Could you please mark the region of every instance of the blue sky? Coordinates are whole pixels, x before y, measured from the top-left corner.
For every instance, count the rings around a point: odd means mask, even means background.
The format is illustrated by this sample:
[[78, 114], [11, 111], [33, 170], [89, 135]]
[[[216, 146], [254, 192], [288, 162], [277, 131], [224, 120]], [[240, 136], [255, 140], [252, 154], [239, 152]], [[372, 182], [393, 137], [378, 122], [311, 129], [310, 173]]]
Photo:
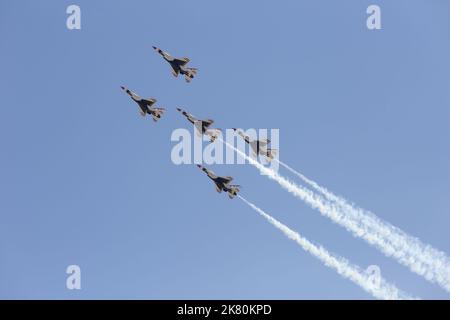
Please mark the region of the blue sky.
[[[280, 128], [280, 159], [333, 191], [450, 255], [448, 194], [450, 190], [450, 126], [449, 63], [450, 3], [446, 1], [205, 1], [0, 1], [0, 147], [0, 298], [46, 298], [229, 299], [368, 299], [372, 297], [300, 249], [240, 201], [215, 192], [213, 184], [194, 166], [173, 164], [170, 159], [172, 130], [189, 126], [174, 108], [180, 106], [200, 117], [214, 119], [220, 128]], [[309, 239], [363, 267], [378, 264], [384, 277], [404, 290], [423, 298], [449, 299], [449, 294], [419, 277], [322, 216], [247, 165], [218, 165], [211, 167], [217, 174], [234, 176], [245, 197]], [[157, 124], [140, 117], [136, 107], [120, 89], [122, 84], [144, 96], [154, 97], [169, 111]], [[188, 56], [200, 75], [189, 84], [172, 76], [168, 65], [151, 49], [154, 44], [177, 56]], [[375, 3], [382, 9], [382, 30], [370, 31], [366, 28], [366, 6]], [[66, 290], [66, 266], [77, 263], [82, 269], [82, 290]], [[75, 3], [81, 7], [82, 30], [66, 29], [66, 6]]]

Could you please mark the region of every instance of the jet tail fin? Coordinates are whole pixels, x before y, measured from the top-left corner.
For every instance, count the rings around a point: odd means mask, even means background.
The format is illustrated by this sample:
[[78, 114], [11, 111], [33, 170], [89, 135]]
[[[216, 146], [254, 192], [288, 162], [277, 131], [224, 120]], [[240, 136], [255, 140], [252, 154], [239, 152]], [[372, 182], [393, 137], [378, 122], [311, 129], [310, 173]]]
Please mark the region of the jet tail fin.
[[230, 187], [228, 191], [229, 198], [232, 199], [237, 195], [240, 190], [240, 186], [238, 185], [234, 185], [230, 186]]
[[266, 155], [269, 161], [274, 159], [277, 153], [277, 150], [275, 149], [267, 149]]
[[198, 69], [194, 68], [186, 68], [185, 79], [187, 83], [188, 81], [188, 83], [197, 75]]
[[155, 108], [153, 112], [152, 113], [152, 118], [154, 122], [157, 122], [160, 118], [161, 120], [162, 115], [164, 114], [165, 110], [164, 108]]

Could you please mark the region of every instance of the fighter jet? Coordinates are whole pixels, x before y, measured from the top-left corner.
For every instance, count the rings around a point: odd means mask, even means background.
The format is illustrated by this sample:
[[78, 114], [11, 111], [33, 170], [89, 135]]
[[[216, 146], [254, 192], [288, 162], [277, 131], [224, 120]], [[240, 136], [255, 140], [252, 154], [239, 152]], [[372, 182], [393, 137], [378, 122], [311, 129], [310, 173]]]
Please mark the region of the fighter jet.
[[195, 125], [196, 128], [198, 133], [201, 137], [202, 134], [206, 135], [210, 137], [210, 142], [214, 142], [219, 136], [222, 130], [218, 129], [214, 129], [209, 127], [215, 122], [212, 119], [200, 120], [196, 118], [195, 117], [184, 110], [180, 108], [176, 109], [183, 114], [187, 119], [190, 122]]
[[276, 154], [276, 150], [274, 149], [267, 148], [267, 146], [270, 142], [270, 139], [253, 140], [249, 137], [239, 130], [235, 128], [232, 129], [239, 134], [245, 141], [245, 142], [249, 144], [255, 155], [262, 155], [266, 157], [267, 161], [272, 161]]
[[228, 193], [230, 199], [234, 198], [240, 190], [240, 186], [238, 185], [231, 185], [230, 182], [234, 179], [231, 177], [221, 177], [216, 175], [211, 171], [204, 167], [200, 165], [197, 165], [201, 170], [205, 172], [210, 179], [215, 183], [217, 192], [220, 193], [224, 191]]
[[176, 58], [172, 57], [169, 53], [165, 52], [158, 48], [154, 46], [153, 45], [154, 50], [155, 50], [169, 63], [172, 68], [172, 74], [176, 77], [178, 77], [178, 74], [184, 75], [185, 77], [186, 82], [190, 82], [194, 77], [197, 73], [198, 69], [194, 68], [190, 68], [186, 67], [186, 65], [190, 60], [191, 59], [185, 57], [183, 58]]
[[151, 107], [156, 103], [157, 100], [153, 98], [144, 99], [137, 95], [137, 94], [122, 86], [121, 85], [121, 89], [125, 91], [131, 98], [133, 100], [138, 104], [140, 108], [140, 112], [141, 116], [145, 117], [147, 115], [145, 114], [150, 114], [155, 122], [159, 120], [163, 114], [165, 110], [164, 108]]

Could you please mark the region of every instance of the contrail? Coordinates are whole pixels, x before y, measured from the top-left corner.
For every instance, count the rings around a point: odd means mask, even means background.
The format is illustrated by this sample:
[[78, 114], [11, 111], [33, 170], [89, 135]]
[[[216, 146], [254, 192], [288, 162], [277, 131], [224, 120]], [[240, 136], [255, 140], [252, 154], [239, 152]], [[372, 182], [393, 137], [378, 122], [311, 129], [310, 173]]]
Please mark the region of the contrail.
[[428, 245], [424, 245], [417, 239], [408, 236], [403, 232], [393, 226], [391, 230], [398, 230], [397, 235], [402, 234], [406, 235], [404, 237], [389, 236], [393, 234], [386, 228], [382, 228], [380, 219], [374, 216], [369, 219], [369, 215], [361, 214], [345, 210], [340, 206], [335, 203], [326, 200], [321, 196], [304, 187], [299, 186], [283, 177], [273, 170], [262, 165], [257, 161], [225, 141], [221, 139], [224, 144], [233, 150], [269, 178], [277, 182], [285, 189], [336, 223], [344, 227], [355, 236], [363, 239], [383, 252], [386, 256], [393, 257], [400, 263], [406, 266], [412, 271], [422, 276], [429, 281], [438, 284], [447, 291], [450, 291], [450, 269], [448, 261], [444, 253], [440, 252]]
[[350, 280], [378, 299], [392, 300], [407, 299], [415, 299], [398, 289], [396, 286], [389, 283], [380, 276], [376, 281], [371, 277], [373, 277], [356, 265], [350, 263], [349, 261], [342, 257], [332, 254], [322, 247], [314, 244], [274, 218], [255, 205], [239, 195], [237, 195], [240, 199], [266, 219], [274, 226], [280, 230], [289, 238], [294, 241], [306, 251], [323, 262], [326, 266], [336, 270], [341, 276]]
[[348, 214], [362, 223], [373, 232], [390, 242], [394, 250], [391, 255], [409, 268], [414, 272], [424, 277], [428, 280], [439, 285], [446, 290], [450, 292], [450, 262], [445, 253], [423, 243], [418, 239], [407, 234], [400, 229], [387, 222], [383, 221], [373, 213], [358, 207], [352, 204], [342, 197], [338, 196], [289, 166], [281, 161], [277, 160], [279, 164], [298, 177], [315, 190], [319, 192], [329, 201], [334, 203]]

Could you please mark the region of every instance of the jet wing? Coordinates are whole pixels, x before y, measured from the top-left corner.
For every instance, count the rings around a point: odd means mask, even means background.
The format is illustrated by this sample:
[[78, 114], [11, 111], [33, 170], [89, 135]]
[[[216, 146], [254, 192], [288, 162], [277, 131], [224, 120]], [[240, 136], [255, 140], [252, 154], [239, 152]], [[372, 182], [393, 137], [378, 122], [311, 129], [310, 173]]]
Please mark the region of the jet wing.
[[144, 102], [150, 107], [157, 102], [157, 100], [153, 98], [149, 98], [147, 99], [143, 99]]
[[141, 110], [140, 112], [141, 116], [145, 116], [147, 113], [149, 109], [147, 106], [142, 103], [138, 102], [139, 107]]
[[233, 179], [233, 177], [229, 176], [225, 177], [218, 177], [217, 179], [221, 181], [222, 183], [226, 184], [230, 183]]
[[172, 71], [172, 73], [174, 77], [178, 77], [179, 73], [179, 70], [175, 68], [171, 65]]
[[174, 58], [173, 61], [177, 63], [181, 66], [183, 66], [187, 64], [190, 60], [191, 59], [184, 57], [186, 58], [180, 58], [182, 59], [176, 58]]
[[214, 120], [210, 119], [205, 119], [207, 120], [202, 120], [203, 126], [206, 128], [210, 127], [214, 122]]

